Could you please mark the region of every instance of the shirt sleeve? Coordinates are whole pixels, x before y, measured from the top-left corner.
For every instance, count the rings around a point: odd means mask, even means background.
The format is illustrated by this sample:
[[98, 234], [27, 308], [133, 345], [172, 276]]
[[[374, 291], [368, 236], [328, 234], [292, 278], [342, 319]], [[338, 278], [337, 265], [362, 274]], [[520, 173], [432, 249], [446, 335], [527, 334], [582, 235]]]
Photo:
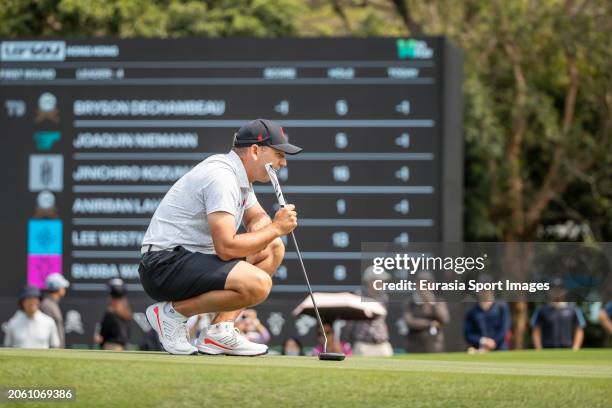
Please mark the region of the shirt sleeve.
[[499, 307], [499, 313], [500, 321], [499, 330], [495, 333], [494, 340], [496, 341], [498, 349], [504, 341], [507, 334], [511, 327], [511, 315], [509, 307], [507, 303], [503, 302], [499, 302], [494, 305], [494, 307]]
[[530, 327], [533, 328], [540, 325], [541, 306], [540, 305], [534, 312], [531, 318], [530, 323]]
[[474, 309], [471, 309], [466, 315], [464, 326], [464, 338], [468, 344], [474, 347], [479, 347], [479, 343], [481, 335], [480, 331], [478, 330], [478, 326], [475, 320], [476, 320], [475, 313]]
[[608, 316], [612, 318], [612, 301], [605, 303], [604, 309], [608, 315]]
[[236, 216], [236, 209], [240, 200], [240, 192], [238, 184], [234, 180], [233, 173], [229, 170], [221, 168], [216, 170], [201, 190], [201, 198], [206, 210], [206, 215], [216, 212], [222, 211]]
[[258, 201], [254, 192], [253, 189], [251, 189], [248, 195], [246, 204], [245, 209], [249, 209], [250, 208], [258, 203]]
[[586, 326], [586, 321], [582, 312], [580, 308], [576, 306], [574, 308], [576, 316], [576, 323], [575, 328], [579, 327], [581, 328], [585, 328]]
[[11, 347], [13, 346], [12, 335], [12, 331], [13, 329], [11, 324], [9, 322], [7, 329], [5, 333], [4, 343], [4, 347]]

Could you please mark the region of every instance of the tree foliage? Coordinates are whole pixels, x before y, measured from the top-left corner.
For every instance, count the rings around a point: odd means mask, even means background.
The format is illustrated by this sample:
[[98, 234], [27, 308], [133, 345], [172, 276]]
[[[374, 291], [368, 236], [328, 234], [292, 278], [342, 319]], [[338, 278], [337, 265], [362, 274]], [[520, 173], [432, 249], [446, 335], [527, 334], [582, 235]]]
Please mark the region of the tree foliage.
[[302, 7], [300, 1], [292, 0], [209, 0], [203, 1], [191, 0], [0, 0], [0, 36], [11, 37], [38, 36], [117, 36], [125, 38], [130, 37], [165, 37], [198, 36], [215, 37], [238, 36], [253, 36], [260, 37], [296, 35], [296, 21]]

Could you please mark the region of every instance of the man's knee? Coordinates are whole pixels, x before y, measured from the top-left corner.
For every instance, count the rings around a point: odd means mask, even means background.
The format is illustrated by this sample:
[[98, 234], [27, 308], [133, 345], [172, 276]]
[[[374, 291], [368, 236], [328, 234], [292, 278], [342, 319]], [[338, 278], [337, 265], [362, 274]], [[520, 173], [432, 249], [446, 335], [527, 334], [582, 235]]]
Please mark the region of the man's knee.
[[259, 272], [255, 274], [253, 278], [249, 283], [247, 290], [247, 296], [249, 299], [250, 305], [255, 305], [260, 303], [264, 301], [268, 296], [271, 290], [272, 286], [272, 278], [265, 272], [260, 270]]
[[262, 272], [258, 274], [253, 286], [254, 292], [252, 298], [256, 303], [253, 304], [260, 303], [267, 299], [269, 294], [272, 289], [272, 278], [266, 273], [262, 271]]
[[284, 256], [285, 252], [285, 246], [283, 242], [280, 238], [275, 238], [270, 244], [270, 248], [273, 255], [273, 256], [277, 257], [281, 259], [281, 261]]
[[277, 238], [268, 244], [265, 249], [252, 256], [247, 257], [247, 262], [253, 265], [256, 265], [270, 276], [274, 275], [274, 274], [284, 259], [285, 251], [285, 247], [281, 239]]
[[226, 289], [237, 291], [241, 296], [244, 301], [246, 307], [258, 304], [264, 301], [269, 294], [272, 286], [272, 278], [263, 270], [245, 262], [240, 262], [230, 273], [226, 282]]

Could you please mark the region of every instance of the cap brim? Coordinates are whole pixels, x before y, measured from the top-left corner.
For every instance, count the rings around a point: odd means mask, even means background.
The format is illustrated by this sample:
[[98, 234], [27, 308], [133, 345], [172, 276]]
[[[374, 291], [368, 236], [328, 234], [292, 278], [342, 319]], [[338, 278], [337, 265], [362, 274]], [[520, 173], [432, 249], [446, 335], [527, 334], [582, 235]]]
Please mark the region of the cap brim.
[[294, 155], [300, 153], [303, 149], [300, 147], [287, 143], [283, 144], [271, 145], [269, 146], [273, 148], [284, 152], [290, 155]]

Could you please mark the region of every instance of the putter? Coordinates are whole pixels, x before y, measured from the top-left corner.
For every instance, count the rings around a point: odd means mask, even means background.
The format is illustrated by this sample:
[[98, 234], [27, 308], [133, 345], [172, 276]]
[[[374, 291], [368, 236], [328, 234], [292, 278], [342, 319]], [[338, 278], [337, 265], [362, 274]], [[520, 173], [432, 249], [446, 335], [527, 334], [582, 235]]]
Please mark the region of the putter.
[[[319, 360], [341, 361], [345, 359], [345, 355], [342, 353], [327, 352], [327, 336], [326, 336], [322, 320], [319, 313], [314, 297], [313, 293], [301, 255], [293, 230], [290, 235], [292, 239], [298, 258], [309, 292], [320, 328], [324, 338], [323, 352], [319, 354]], [[270, 162], [265, 167], [274, 189], [278, 202], [281, 207], [285, 207], [286, 203], [283, 195], [276, 175], [276, 171]]]

